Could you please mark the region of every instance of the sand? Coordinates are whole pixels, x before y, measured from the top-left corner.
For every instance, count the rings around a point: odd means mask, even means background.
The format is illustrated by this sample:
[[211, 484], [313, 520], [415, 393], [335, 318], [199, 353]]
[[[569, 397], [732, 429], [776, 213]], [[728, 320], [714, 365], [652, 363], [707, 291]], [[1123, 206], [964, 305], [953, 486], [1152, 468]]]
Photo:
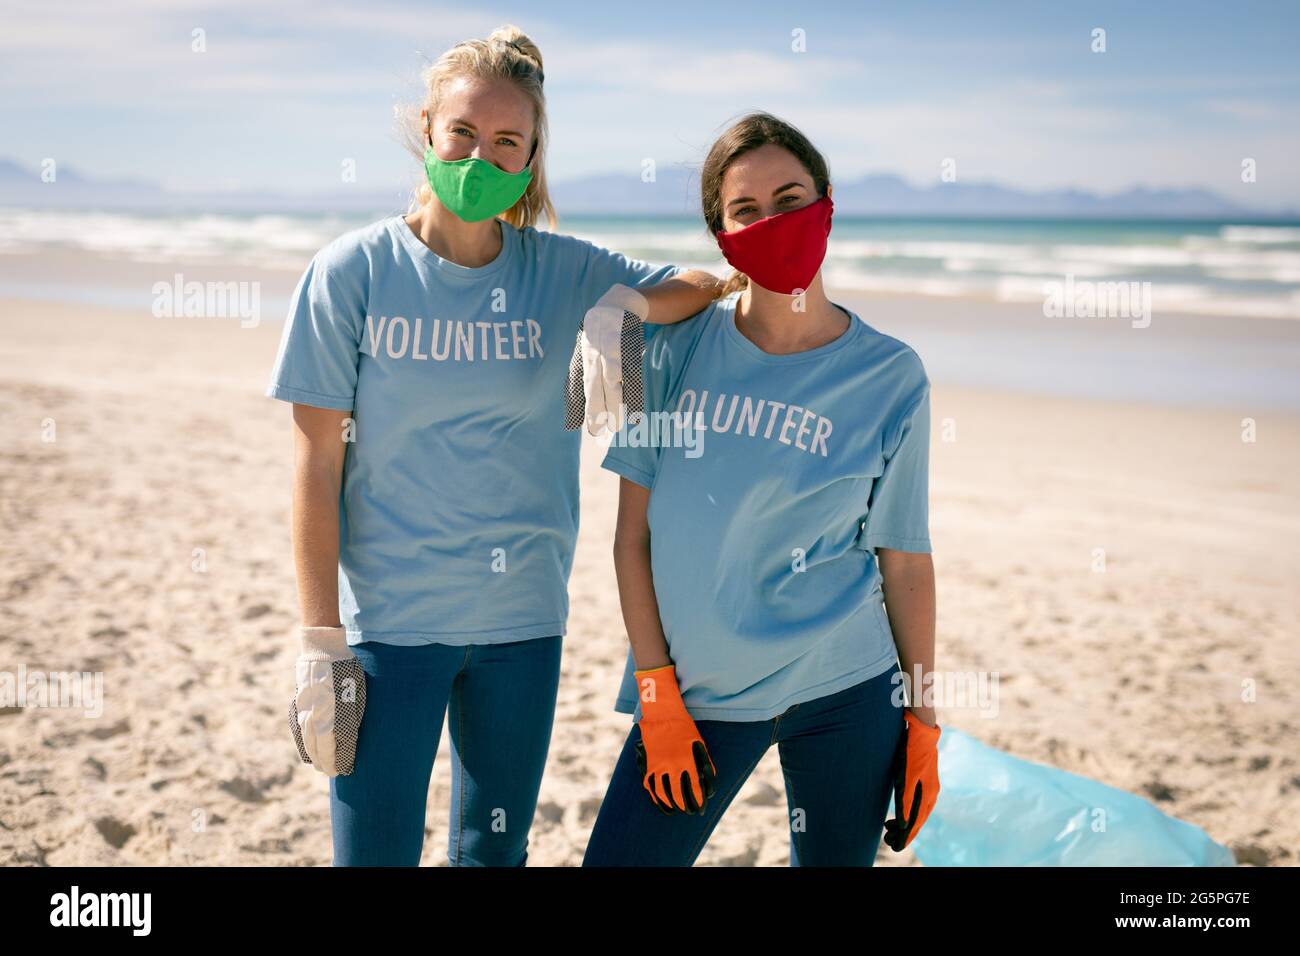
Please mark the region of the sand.
[[[103, 671], [105, 701], [100, 717], [52, 706], [0, 709], [0, 863], [11, 865], [329, 865], [328, 778], [298, 761], [284, 717], [292, 687], [296, 606], [289, 538], [291, 447], [289, 406], [261, 396], [280, 335], [278, 322], [241, 329], [236, 319], [176, 319], [46, 302], [0, 300], [0, 521], [0, 671]], [[1300, 418], [1264, 409], [1169, 407], [951, 387], [936, 381], [933, 404], [932, 527], [939, 595], [938, 658], [942, 669], [998, 671], [1001, 693], [997, 717], [940, 705], [940, 721], [1025, 758], [1055, 765], [1146, 796], [1165, 812], [1197, 824], [1251, 865], [1293, 865], [1300, 842], [1300, 765], [1296, 679], [1300, 672]], [[626, 651], [610, 556], [618, 479], [598, 467], [599, 448], [587, 443], [582, 474], [583, 512], [556, 725], [530, 845], [530, 865], [577, 865], [630, 719], [611, 710]], [[701, 856], [700, 865], [786, 865], [786, 810], [775, 748], [748, 781]], [[445, 733], [430, 788], [423, 864], [446, 865], [450, 760]], [[912, 299], [908, 318], [949, 315], [954, 304]], [[913, 853], [882, 850], [877, 865], [918, 865]], [[1241, 441], [1244, 417], [1256, 419], [1257, 441]], [[1243, 680], [1253, 682], [1254, 701], [1242, 701]]]

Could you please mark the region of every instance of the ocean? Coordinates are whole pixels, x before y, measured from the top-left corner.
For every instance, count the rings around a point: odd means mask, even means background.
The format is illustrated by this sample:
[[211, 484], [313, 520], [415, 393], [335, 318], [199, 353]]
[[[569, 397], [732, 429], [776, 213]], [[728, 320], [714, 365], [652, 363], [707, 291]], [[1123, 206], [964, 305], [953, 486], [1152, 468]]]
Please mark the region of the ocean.
[[[836, 216], [823, 275], [829, 289], [1016, 302], [1043, 302], [1049, 284], [1066, 282], [1150, 282], [1151, 311], [1300, 319], [1300, 223], [1248, 222], [942, 219], [875, 219]], [[335, 237], [379, 217], [325, 215], [163, 215], [0, 209], [0, 255], [53, 249], [78, 250], [144, 261], [232, 260], [268, 268], [300, 270], [312, 254]], [[701, 222], [693, 219], [571, 216], [562, 218], [559, 229], [632, 257], [721, 270], [726, 267]]]
[[[831, 295], [880, 331], [902, 338], [922, 355], [932, 382], [1106, 399], [1230, 407], [1248, 415], [1266, 408], [1300, 411], [1300, 325], [1287, 319], [1300, 319], [1300, 223], [1252, 222], [876, 219], [837, 217], [823, 271]], [[0, 209], [0, 297], [39, 299], [156, 312], [156, 289], [194, 280], [214, 285], [235, 281], [257, 293], [258, 321], [282, 322], [296, 281], [310, 256], [340, 234], [381, 217], [265, 214], [161, 215]], [[635, 258], [724, 271], [726, 266], [700, 223], [690, 219], [572, 216], [562, 219], [559, 229]], [[1052, 311], [1053, 295], [1096, 288], [1143, 289], [1126, 302], [1143, 306], [1137, 319], [1128, 311]]]

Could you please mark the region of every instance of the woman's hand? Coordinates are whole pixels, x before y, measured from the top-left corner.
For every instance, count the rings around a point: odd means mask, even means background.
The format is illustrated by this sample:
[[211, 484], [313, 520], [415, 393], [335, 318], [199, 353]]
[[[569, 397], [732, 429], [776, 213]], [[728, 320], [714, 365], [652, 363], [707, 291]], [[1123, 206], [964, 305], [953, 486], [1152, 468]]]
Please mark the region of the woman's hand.
[[[566, 394], [566, 429], [575, 430], [585, 424], [589, 435], [598, 436], [607, 431], [616, 432], [623, 426], [624, 415], [643, 411], [641, 354], [644, 346], [644, 324], [650, 308], [646, 297], [639, 290], [615, 283], [585, 315], [570, 361]], [[634, 400], [633, 408], [624, 405], [625, 379], [627, 386], [626, 390]]]
[[643, 717], [638, 723], [642, 739], [637, 745], [638, 765], [643, 777], [643, 784], [654, 804], [666, 814], [677, 812], [703, 814], [706, 802], [715, 792], [716, 771], [703, 740], [681, 698], [673, 664], [635, 672]]
[[295, 694], [289, 709], [290, 728], [301, 760], [328, 776], [350, 775], [354, 769], [360, 728], [366, 704], [366, 678], [361, 664], [348, 645], [344, 627], [300, 627], [301, 652], [295, 664]]
[[941, 733], [939, 726], [924, 723], [909, 709], [904, 711], [905, 726], [894, 757], [895, 818], [886, 821], [884, 841], [896, 852], [901, 852], [922, 828], [935, 804], [939, 793], [938, 760], [937, 746]]

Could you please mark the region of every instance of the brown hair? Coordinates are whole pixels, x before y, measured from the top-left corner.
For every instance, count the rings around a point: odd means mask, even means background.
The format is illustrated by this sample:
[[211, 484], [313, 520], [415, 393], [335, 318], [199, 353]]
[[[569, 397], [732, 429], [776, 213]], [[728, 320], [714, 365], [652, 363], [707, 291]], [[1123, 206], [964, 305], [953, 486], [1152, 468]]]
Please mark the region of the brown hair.
[[[766, 144], [774, 144], [786, 149], [796, 157], [813, 179], [814, 187], [819, 196], [824, 196], [829, 182], [829, 168], [824, 158], [798, 129], [769, 113], [756, 111], [737, 121], [716, 140], [705, 159], [701, 172], [701, 199], [703, 216], [712, 237], [723, 229], [721, 190], [725, 173], [735, 160], [746, 153]], [[733, 270], [719, 297], [747, 288], [749, 279], [743, 273]]]
[[445, 86], [454, 79], [466, 77], [482, 80], [510, 79], [533, 105], [536, 143], [531, 161], [532, 177], [524, 193], [514, 205], [499, 217], [519, 228], [535, 225], [544, 215], [553, 230], [558, 220], [548, 192], [545, 168], [545, 157], [548, 134], [543, 87], [542, 57], [538, 48], [518, 27], [508, 24], [497, 28], [487, 39], [467, 40], [445, 51], [421, 76], [426, 91], [424, 103], [397, 107], [396, 113], [401, 134], [408, 150], [421, 161], [420, 181], [413, 191], [408, 211], [414, 213], [433, 199], [432, 191], [422, 170], [425, 151], [424, 127], [420, 119], [420, 108], [426, 109], [431, 118], [436, 115]]

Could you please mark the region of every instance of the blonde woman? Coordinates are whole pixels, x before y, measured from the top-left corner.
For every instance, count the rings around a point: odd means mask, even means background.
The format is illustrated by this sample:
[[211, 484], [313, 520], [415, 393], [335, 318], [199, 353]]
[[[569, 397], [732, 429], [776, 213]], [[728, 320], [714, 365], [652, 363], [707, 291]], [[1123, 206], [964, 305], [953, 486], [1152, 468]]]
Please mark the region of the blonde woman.
[[639, 308], [648, 322], [676, 321], [701, 309], [720, 289], [714, 276], [635, 261], [580, 240], [533, 228], [544, 215], [556, 226], [545, 174], [547, 135], [542, 54], [515, 26], [449, 48], [427, 71], [425, 101], [400, 115], [426, 176], [411, 210], [342, 236], [315, 255], [297, 287], [267, 395], [293, 403], [295, 442], [293, 541], [303, 628], [291, 725], [303, 758], [330, 776], [334, 865], [417, 865], [422, 853], [428, 784], [446, 713], [453, 764], [448, 858], [452, 865], [523, 865], [552, 726], [578, 516], [579, 432], [565, 429], [566, 382], [575, 338], [585, 312], [613, 286], [624, 284], [645, 293]]

